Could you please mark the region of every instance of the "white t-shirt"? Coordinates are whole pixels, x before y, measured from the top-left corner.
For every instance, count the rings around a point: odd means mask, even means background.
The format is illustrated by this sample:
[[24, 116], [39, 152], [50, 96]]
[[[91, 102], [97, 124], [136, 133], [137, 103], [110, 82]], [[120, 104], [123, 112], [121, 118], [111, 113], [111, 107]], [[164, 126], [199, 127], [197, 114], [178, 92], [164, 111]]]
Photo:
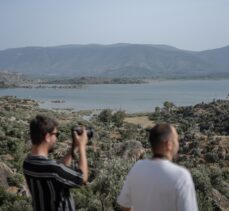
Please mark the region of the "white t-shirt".
[[198, 211], [195, 190], [193, 182], [191, 175], [188, 170], [183, 167], [177, 165], [167, 160], [161, 159], [150, 160], [146, 159], [147, 160], [141, 160], [136, 163], [130, 171], [126, 178], [125, 182], [122, 189], [117, 201], [122, 207], [128, 208], [132, 207], [136, 211]]

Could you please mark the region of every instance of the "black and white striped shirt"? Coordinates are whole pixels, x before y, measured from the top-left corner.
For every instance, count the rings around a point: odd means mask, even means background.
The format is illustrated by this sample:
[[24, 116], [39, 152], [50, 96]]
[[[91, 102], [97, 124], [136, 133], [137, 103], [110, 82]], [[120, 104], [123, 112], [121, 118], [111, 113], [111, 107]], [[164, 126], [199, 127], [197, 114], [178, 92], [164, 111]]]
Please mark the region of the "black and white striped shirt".
[[74, 211], [75, 207], [74, 202], [69, 190], [70, 188], [77, 187], [83, 184], [83, 178], [81, 170], [73, 170], [63, 164], [59, 164], [54, 160], [49, 159], [44, 156], [34, 156], [28, 155], [23, 164], [23, 170], [30, 192], [32, 196], [32, 203], [34, 211]]

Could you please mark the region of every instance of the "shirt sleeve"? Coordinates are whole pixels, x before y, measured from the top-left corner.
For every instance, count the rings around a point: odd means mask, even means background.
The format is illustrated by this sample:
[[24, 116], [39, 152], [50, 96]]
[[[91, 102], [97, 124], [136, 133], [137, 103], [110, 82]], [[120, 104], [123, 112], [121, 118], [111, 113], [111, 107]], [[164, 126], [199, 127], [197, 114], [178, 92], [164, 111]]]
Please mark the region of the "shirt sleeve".
[[59, 164], [58, 167], [56, 174], [56, 178], [61, 184], [66, 186], [70, 188], [72, 188], [80, 186], [83, 184], [83, 174], [81, 170], [80, 169], [76, 169], [74, 170], [68, 167], [63, 164]]
[[180, 211], [198, 211], [198, 207], [197, 203], [195, 190], [193, 181], [191, 176], [189, 172], [188, 172], [179, 180], [179, 184], [177, 186], [177, 210]]
[[124, 182], [122, 189], [118, 197], [117, 202], [119, 205], [125, 208], [131, 208], [132, 206], [131, 198], [130, 189], [130, 180], [129, 176], [127, 176], [125, 181]]

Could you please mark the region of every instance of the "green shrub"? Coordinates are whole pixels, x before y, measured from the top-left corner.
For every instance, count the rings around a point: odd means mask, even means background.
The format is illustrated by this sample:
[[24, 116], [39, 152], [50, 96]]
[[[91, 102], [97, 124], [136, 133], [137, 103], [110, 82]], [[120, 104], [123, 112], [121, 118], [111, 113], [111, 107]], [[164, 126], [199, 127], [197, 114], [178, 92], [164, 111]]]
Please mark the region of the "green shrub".
[[208, 177], [208, 172], [206, 171], [204, 167], [201, 168], [203, 169], [199, 168], [200, 169], [195, 168], [191, 169], [191, 171], [195, 185], [196, 189], [203, 193], [211, 193], [211, 188], [212, 188], [209, 176]]
[[14, 194], [6, 192], [3, 187], [0, 186], [0, 211], [32, 211], [31, 203], [30, 198], [22, 197], [23, 196], [18, 196]]
[[126, 115], [124, 111], [117, 111], [117, 112], [113, 114], [112, 119], [113, 122], [115, 126], [119, 127], [123, 125], [123, 122]]
[[113, 159], [105, 161], [99, 170], [99, 173], [93, 182], [86, 187], [77, 191], [75, 194], [76, 200], [76, 206], [81, 208], [83, 210], [99, 210], [103, 211], [112, 210], [120, 210], [120, 207], [116, 204], [117, 197], [120, 191], [123, 184], [124, 179], [128, 173], [129, 169], [132, 165], [132, 162], [128, 161], [123, 162], [123, 159]]
[[213, 152], [209, 152], [205, 154], [205, 160], [210, 163], [214, 163], [219, 161], [219, 158], [217, 154]]
[[105, 123], [110, 123], [112, 120], [112, 110], [110, 109], [105, 109], [102, 111], [101, 112], [98, 116], [99, 121]]

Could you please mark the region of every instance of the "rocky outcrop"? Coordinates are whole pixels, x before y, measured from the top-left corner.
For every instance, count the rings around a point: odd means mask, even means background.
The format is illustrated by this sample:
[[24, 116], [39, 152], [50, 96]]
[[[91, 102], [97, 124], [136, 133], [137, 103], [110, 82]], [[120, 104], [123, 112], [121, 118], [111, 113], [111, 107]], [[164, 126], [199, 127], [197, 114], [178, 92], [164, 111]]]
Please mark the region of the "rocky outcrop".
[[8, 179], [8, 178], [13, 176], [14, 174], [14, 173], [5, 163], [1, 162], [0, 163], [0, 186], [1, 186], [5, 188], [9, 188]]
[[120, 154], [125, 160], [132, 159], [137, 160], [141, 158], [144, 154], [145, 151], [141, 143], [141, 142], [134, 140], [131, 140], [116, 144], [115, 144], [114, 148], [117, 154]]
[[229, 200], [217, 190], [216, 189], [212, 189], [213, 200], [215, 203], [218, 209], [222, 211], [228, 211], [229, 207]]

